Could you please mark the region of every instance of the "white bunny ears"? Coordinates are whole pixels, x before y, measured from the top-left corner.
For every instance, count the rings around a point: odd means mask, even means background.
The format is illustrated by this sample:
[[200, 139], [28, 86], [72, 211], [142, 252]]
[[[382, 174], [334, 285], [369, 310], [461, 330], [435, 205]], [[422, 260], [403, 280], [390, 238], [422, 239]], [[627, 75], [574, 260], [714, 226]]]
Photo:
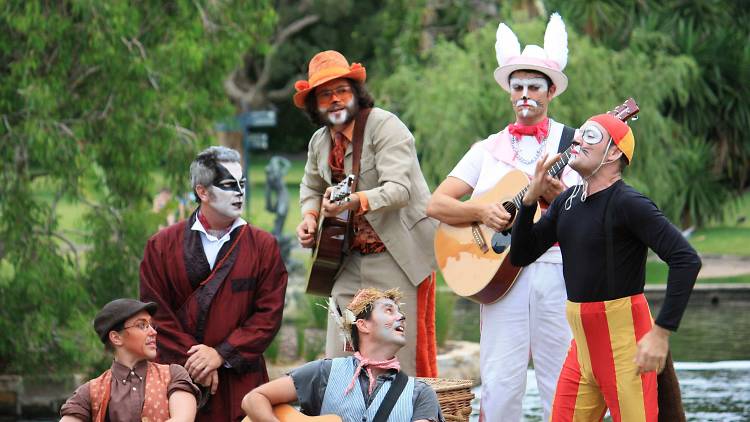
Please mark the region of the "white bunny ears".
[[556, 88], [555, 96], [561, 94], [567, 87], [568, 83], [567, 78], [562, 71], [566, 67], [568, 57], [567, 34], [564, 23], [558, 13], [552, 13], [544, 35], [544, 48], [534, 45], [527, 45], [521, 53], [519, 40], [509, 27], [502, 22], [497, 28], [495, 49], [499, 66], [494, 73], [495, 79], [504, 90], [510, 92], [509, 77], [512, 72], [519, 70], [534, 70], [549, 76]]

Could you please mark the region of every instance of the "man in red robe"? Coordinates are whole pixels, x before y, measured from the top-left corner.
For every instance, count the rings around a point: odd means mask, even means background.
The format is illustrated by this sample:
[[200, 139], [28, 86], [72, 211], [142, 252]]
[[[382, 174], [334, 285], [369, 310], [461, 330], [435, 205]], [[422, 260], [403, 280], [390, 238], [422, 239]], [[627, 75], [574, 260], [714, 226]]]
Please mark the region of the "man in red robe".
[[243, 396], [249, 391], [268, 380], [263, 353], [272, 341], [281, 324], [287, 278], [287, 273], [274, 237], [269, 233], [249, 225], [241, 218], [244, 202], [245, 182], [238, 152], [224, 147], [210, 147], [198, 155], [190, 167], [192, 185], [200, 205], [190, 218], [163, 229], [151, 238], [146, 246], [140, 270], [140, 300], [157, 302], [158, 309], [153, 318], [159, 329], [157, 362], [183, 364], [193, 379], [211, 392], [209, 400], [199, 411], [197, 421], [239, 421], [244, 415], [240, 406]]

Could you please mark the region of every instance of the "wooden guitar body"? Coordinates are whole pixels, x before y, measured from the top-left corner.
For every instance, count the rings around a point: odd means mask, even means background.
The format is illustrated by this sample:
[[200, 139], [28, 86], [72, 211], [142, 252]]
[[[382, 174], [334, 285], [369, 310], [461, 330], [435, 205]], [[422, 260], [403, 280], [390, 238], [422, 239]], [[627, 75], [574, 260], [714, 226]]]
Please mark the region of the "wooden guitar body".
[[315, 245], [312, 257], [313, 261], [307, 276], [307, 282], [306, 293], [325, 297], [330, 296], [335, 279], [342, 267], [342, 262], [345, 257], [344, 252], [349, 219], [349, 212], [347, 211], [335, 217], [320, 218]]
[[[480, 223], [453, 225], [439, 223], [434, 242], [437, 262], [447, 285], [457, 294], [483, 304], [492, 303], [500, 299], [511, 289], [521, 269], [510, 264], [510, 259], [505, 259], [510, 249], [510, 233], [496, 235], [495, 231]], [[511, 200], [530, 183], [528, 176], [520, 170], [513, 170], [508, 173], [490, 190], [468, 201], [484, 204], [495, 203], [502, 204]], [[534, 222], [540, 218], [541, 212], [538, 207]], [[495, 240], [495, 248], [498, 252], [493, 249], [493, 236]]]
[[[457, 294], [483, 304], [489, 304], [499, 300], [511, 289], [521, 269], [512, 265], [507, 257], [510, 250], [511, 230], [496, 233], [479, 222], [465, 224], [453, 225], [442, 223], [438, 226], [434, 244], [436, 258], [447, 285]], [[512, 223], [528, 188], [529, 180], [526, 174], [519, 170], [513, 170], [508, 173], [490, 190], [468, 201], [483, 204], [498, 203], [510, 213]], [[639, 108], [634, 99], [629, 98], [624, 103], [608, 113], [625, 122], [639, 114]], [[557, 177], [570, 160], [574, 146], [572, 144], [560, 153], [560, 158], [552, 164], [547, 173], [552, 177]], [[541, 217], [541, 209], [537, 208], [534, 223]]]
[[[311, 416], [304, 415], [288, 404], [274, 405], [273, 411], [275, 416], [282, 422], [342, 422], [342, 420], [339, 416], [333, 415]], [[245, 417], [241, 422], [252, 422], [249, 417]]]

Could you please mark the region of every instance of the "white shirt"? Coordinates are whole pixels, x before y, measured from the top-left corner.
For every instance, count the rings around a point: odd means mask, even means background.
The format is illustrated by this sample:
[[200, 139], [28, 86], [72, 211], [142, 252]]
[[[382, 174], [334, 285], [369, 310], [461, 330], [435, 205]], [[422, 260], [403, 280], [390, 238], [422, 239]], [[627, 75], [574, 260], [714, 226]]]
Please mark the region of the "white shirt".
[[205, 255], [211, 269], [213, 269], [219, 251], [226, 242], [230, 240], [231, 233], [238, 227], [248, 224], [245, 220], [240, 217], [235, 220], [227, 233], [223, 237], [219, 238], [207, 233], [199, 218], [196, 218], [195, 222], [191, 228], [191, 230], [199, 231]]
[[[487, 149], [488, 143], [497, 142], [500, 133], [492, 135], [486, 139], [473, 145], [448, 176], [455, 177], [469, 184], [473, 189], [471, 197], [476, 197], [493, 188], [500, 180], [504, 176], [513, 169], [521, 170], [530, 177], [534, 174], [535, 164], [524, 164], [516, 159], [511, 165], [494, 157]], [[539, 143], [534, 136], [523, 136], [518, 143], [518, 148], [520, 155], [527, 159], [533, 158], [540, 147]], [[546, 152], [553, 154], [557, 153], [563, 125], [550, 119], [551, 125], [546, 146]], [[558, 246], [553, 246], [536, 261], [554, 263], [562, 263], [562, 257]], [[562, 181], [567, 186], [572, 186], [578, 183], [578, 174], [567, 166], [562, 172]]]

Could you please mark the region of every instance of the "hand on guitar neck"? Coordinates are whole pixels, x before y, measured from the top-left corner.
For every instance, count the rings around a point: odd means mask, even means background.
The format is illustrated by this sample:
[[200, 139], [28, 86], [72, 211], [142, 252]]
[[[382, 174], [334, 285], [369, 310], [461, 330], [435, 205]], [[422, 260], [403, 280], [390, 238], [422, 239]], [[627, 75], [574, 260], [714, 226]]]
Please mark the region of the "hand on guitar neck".
[[[351, 192], [351, 188], [354, 180], [354, 175], [349, 175], [338, 184], [327, 188], [322, 199], [321, 212], [323, 218], [334, 217], [347, 210], [357, 210], [360, 206], [359, 196]], [[305, 248], [311, 248], [315, 246], [316, 240], [316, 234], [318, 230], [318, 216], [314, 213], [308, 212], [304, 214], [303, 221], [296, 227], [297, 237], [300, 245]]]
[[[542, 197], [549, 202], [562, 191], [562, 183], [549, 174], [550, 169], [560, 157], [560, 153], [548, 158], [548, 154], [544, 154], [542, 158], [536, 162], [535, 173], [524, 196], [522, 201], [525, 206], [530, 206], [534, 204]], [[547, 199], [547, 195], [554, 193], [550, 199]]]
[[322, 204], [322, 215], [325, 217], [333, 217], [338, 215], [347, 210], [355, 211], [359, 209], [360, 205], [359, 197], [356, 193], [352, 193], [340, 200], [331, 200], [331, 194], [335, 195], [337, 187], [329, 187], [324, 194]]

